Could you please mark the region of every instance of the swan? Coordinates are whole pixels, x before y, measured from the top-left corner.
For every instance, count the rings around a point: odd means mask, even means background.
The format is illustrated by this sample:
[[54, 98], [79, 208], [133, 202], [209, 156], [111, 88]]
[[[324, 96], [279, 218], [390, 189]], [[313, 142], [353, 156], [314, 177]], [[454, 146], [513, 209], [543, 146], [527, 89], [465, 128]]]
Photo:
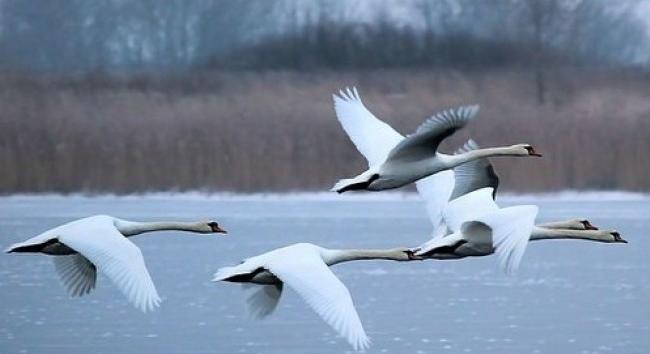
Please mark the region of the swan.
[[[450, 185], [454, 185], [449, 200], [454, 199], [478, 189], [488, 187], [493, 188], [492, 201], [483, 201], [488, 205], [493, 204], [499, 184], [499, 179], [489, 158], [481, 158], [453, 168], [453, 176], [448, 174], [439, 176], [436, 182], [439, 186], [444, 185], [446, 186], [437, 190], [450, 190]], [[553, 239], [579, 239], [612, 243], [627, 243], [616, 230], [601, 230], [586, 219], [570, 219], [566, 220], [536, 224], [530, 236], [530, 240]], [[478, 144], [470, 138], [457, 152], [465, 152], [480, 148]], [[430, 205], [430, 209], [437, 210], [442, 207]], [[431, 201], [438, 202], [435, 198], [424, 198]], [[432, 185], [425, 185], [424, 192]], [[437, 217], [431, 216], [434, 220], [438, 221]]]
[[329, 267], [339, 263], [358, 260], [385, 260], [404, 261], [421, 260], [409, 248], [382, 249], [328, 249], [307, 243], [298, 243], [274, 250], [245, 260], [239, 265], [220, 268], [214, 275], [213, 281], [221, 281], [258, 284], [262, 287], [248, 299], [247, 304], [251, 313], [260, 319], [272, 313], [279, 301], [285, 283], [300, 295], [319, 316], [349, 342], [355, 350], [364, 350], [369, 346], [370, 340], [364, 330], [348, 289], [334, 274]]
[[[471, 244], [463, 244], [463, 248], [457, 249], [453, 247], [458, 241], [458, 234], [468, 227], [460, 228], [463, 222], [473, 222], [479, 216], [496, 212], [499, 208], [494, 200], [499, 180], [488, 158], [481, 158], [456, 167], [451, 174], [447, 173], [434, 175], [431, 184], [423, 186], [424, 196], [430, 210], [435, 212], [430, 215], [435, 227], [432, 239], [417, 248], [416, 255], [437, 259], [460, 258], [470, 255], [475, 256], [489, 255], [494, 252], [487, 243], [477, 252], [469, 254], [461, 252]], [[516, 270], [528, 241], [551, 239], [580, 239], [611, 243], [615, 242], [626, 243], [615, 230], [600, 230], [585, 219], [574, 219], [534, 225], [535, 216], [531, 213], [532, 218], [525, 223], [513, 220], [511, 226], [520, 235], [518, 239], [520, 243], [512, 254], [514, 258], [508, 258], [510, 264], [501, 263], [507, 273]], [[478, 149], [478, 145], [470, 139], [459, 151], [464, 152]], [[450, 195], [450, 201], [441, 206], [439, 194]], [[434, 197], [427, 199], [427, 192], [430, 197], [434, 191], [438, 194]], [[482, 232], [475, 227], [467, 231]]]
[[80, 296], [90, 293], [95, 287], [98, 268], [113, 282], [135, 307], [145, 312], [150, 311], [159, 305], [161, 300], [146, 267], [140, 249], [126, 238], [148, 232], [166, 230], [178, 230], [199, 233], [227, 233], [215, 221], [195, 222], [139, 222], [129, 221], [106, 215], [95, 215], [70, 222], [44, 232], [23, 242], [13, 244], [4, 251], [8, 253], [40, 253], [53, 256], [55, 269], [68, 293], [72, 296]]
[[499, 260], [500, 268], [507, 274], [512, 274], [517, 270], [529, 241], [552, 239], [580, 239], [610, 243], [617, 242], [626, 243], [616, 231], [604, 230], [586, 229], [585, 224], [592, 225], [587, 221], [579, 219], [550, 223], [545, 226], [536, 226], [534, 222], [539, 208], [532, 205], [507, 207], [502, 209], [493, 201], [494, 189], [489, 187], [476, 190], [450, 201], [446, 207], [443, 216], [447, 231], [442, 236], [439, 230], [434, 231], [432, 239], [414, 249], [415, 256], [442, 260], [463, 258], [470, 256], [484, 256], [496, 253]]
[[538, 212], [538, 207], [533, 205], [523, 205], [504, 208], [499, 208], [492, 199], [493, 189], [488, 187], [473, 191], [449, 202], [445, 209], [443, 216], [447, 231], [443, 234], [436, 230], [432, 239], [414, 249], [416, 256], [437, 259], [454, 259], [472, 256], [483, 256], [497, 253], [500, 268], [507, 274], [512, 274], [517, 270], [526, 248], [534, 226], [534, 222]]
[[431, 175], [479, 158], [490, 156], [540, 156], [530, 144], [521, 144], [505, 147], [487, 148], [454, 155], [448, 155], [437, 152], [438, 147], [444, 139], [463, 127], [473, 119], [480, 108], [476, 105], [449, 109], [434, 115], [419, 126], [413, 134], [405, 137], [386, 124], [375, 117], [363, 104], [356, 88], [341, 91], [333, 96], [336, 115], [342, 126], [358, 149], [368, 159], [369, 169], [354, 178], [339, 180], [331, 190], [340, 193], [352, 190], [366, 190], [375, 191], [398, 188]]

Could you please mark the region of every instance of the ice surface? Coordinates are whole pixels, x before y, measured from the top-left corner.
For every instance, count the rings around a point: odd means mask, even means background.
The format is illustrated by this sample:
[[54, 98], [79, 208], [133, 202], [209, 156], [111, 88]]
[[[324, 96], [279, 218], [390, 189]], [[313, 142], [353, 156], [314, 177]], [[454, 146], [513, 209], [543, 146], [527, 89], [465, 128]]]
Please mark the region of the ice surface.
[[[21, 196], [0, 198], [0, 246], [4, 247], [74, 218], [101, 213], [139, 220], [215, 218], [230, 232], [226, 237], [169, 232], [139, 236], [132, 239], [141, 248], [154, 281], [164, 301], [156, 312], [144, 314], [134, 309], [110, 282], [101, 275], [95, 293], [81, 298], [68, 298], [47, 256], [0, 254], [0, 353], [340, 353], [352, 350], [345, 341], [337, 336], [289, 289], [284, 296], [275, 315], [258, 322], [246, 314], [241, 286], [208, 282], [217, 267], [237, 263], [243, 258], [294, 242], [313, 242], [326, 247], [387, 247], [418, 244], [430, 234], [430, 226], [421, 202], [415, 195], [366, 193], [353, 196], [300, 197], [197, 195], [154, 195], [133, 197]], [[517, 277], [508, 279], [497, 270], [494, 257], [450, 261], [398, 263], [384, 261], [358, 262], [334, 266], [334, 271], [350, 289], [366, 330], [373, 340], [372, 353], [646, 353], [650, 345], [650, 271], [648, 231], [650, 227], [650, 199], [645, 197], [591, 198], [532, 196], [499, 198], [503, 206], [515, 203], [539, 203], [540, 221], [587, 216], [596, 226], [617, 228], [630, 244], [605, 244], [575, 241], [543, 241], [530, 244]]]

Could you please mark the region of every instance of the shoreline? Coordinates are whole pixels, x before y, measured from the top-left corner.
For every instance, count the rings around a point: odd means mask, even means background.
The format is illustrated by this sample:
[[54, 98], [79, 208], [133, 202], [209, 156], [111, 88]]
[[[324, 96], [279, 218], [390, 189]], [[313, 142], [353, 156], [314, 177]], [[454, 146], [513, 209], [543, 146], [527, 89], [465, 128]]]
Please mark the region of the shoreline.
[[[275, 192], [263, 193], [210, 192], [196, 191], [189, 191], [185, 192], [151, 192], [132, 194], [92, 193], [72, 193], [68, 194], [52, 193], [23, 193], [0, 195], [0, 201], [75, 199], [90, 200], [94, 199], [121, 200], [167, 200], [171, 199], [180, 200], [213, 201], [351, 201], [417, 201], [421, 199], [416, 192], [385, 192], [381, 193], [365, 192], [349, 193], [341, 195], [331, 192], [287, 192], [281, 193]], [[513, 193], [505, 192], [498, 195], [498, 200], [555, 200], [578, 201], [632, 201], [636, 200], [641, 201], [650, 200], [650, 193], [623, 191], [600, 191], [590, 190], [584, 191], [566, 190], [555, 192], [523, 193]]]

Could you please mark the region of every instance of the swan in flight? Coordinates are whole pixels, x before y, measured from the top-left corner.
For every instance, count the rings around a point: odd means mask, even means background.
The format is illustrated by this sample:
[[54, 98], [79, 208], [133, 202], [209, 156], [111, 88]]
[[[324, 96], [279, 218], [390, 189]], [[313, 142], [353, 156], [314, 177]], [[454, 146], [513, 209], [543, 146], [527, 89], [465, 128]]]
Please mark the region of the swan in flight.
[[337, 118], [357, 148], [366, 158], [370, 168], [354, 178], [339, 180], [331, 190], [340, 193], [352, 190], [367, 190], [376, 191], [397, 188], [416, 181], [441, 171], [448, 170], [469, 161], [488, 156], [541, 156], [528, 144], [521, 144], [505, 147], [487, 148], [454, 155], [443, 154], [437, 151], [439, 146], [443, 141], [472, 120], [478, 111], [478, 106], [465, 106], [454, 109], [449, 109], [436, 114], [420, 125], [414, 133], [405, 137], [386, 124], [375, 117], [363, 104], [357, 90], [354, 88], [341, 91], [339, 96], [333, 95], [334, 104]]
[[[458, 245], [460, 232], [488, 235], [484, 229], [476, 226], [475, 222], [483, 215], [497, 212], [499, 208], [494, 200], [499, 180], [488, 158], [481, 158], [459, 166], [450, 171], [446, 171], [430, 177], [418, 186], [427, 204], [434, 227], [434, 233], [432, 239], [417, 248], [416, 255], [438, 259], [459, 258], [467, 256], [479, 256], [491, 254], [495, 251], [485, 242], [478, 252], [472, 242]], [[518, 244], [505, 260], [498, 250], [499, 239], [495, 241], [496, 252], [499, 256], [502, 266], [508, 273], [516, 270], [528, 241], [548, 239], [580, 239], [612, 243], [616, 242], [625, 243], [618, 232], [611, 230], [600, 230], [585, 219], [575, 219], [534, 225], [534, 214], [529, 215], [533, 217], [520, 225], [514, 218], [509, 226], [512, 232], [518, 234]], [[478, 145], [470, 139], [458, 152], [464, 153], [478, 148]], [[445, 196], [449, 196], [450, 202], [444, 203]], [[473, 253], [465, 251], [469, 246]], [[520, 207], [510, 207], [502, 210]]]
[[26, 241], [14, 244], [6, 249], [6, 253], [39, 253], [52, 255], [56, 271], [70, 296], [82, 296], [94, 290], [98, 269], [111, 279], [134, 306], [145, 312], [152, 310], [159, 305], [161, 300], [146, 267], [140, 249], [126, 238], [147, 232], [166, 230], [176, 230], [200, 233], [227, 233], [215, 221], [195, 222], [136, 222], [119, 219], [108, 215], [97, 215], [70, 222], [47, 231]]
[[299, 243], [280, 248], [245, 260], [239, 265], [220, 268], [214, 275], [213, 281], [221, 281], [258, 284], [262, 286], [247, 301], [249, 311], [258, 318], [270, 315], [278, 304], [284, 284], [295, 290], [319, 316], [349, 342], [355, 350], [364, 350], [369, 346], [370, 340], [364, 330], [348, 289], [334, 274], [329, 267], [339, 263], [358, 260], [383, 260], [405, 261], [420, 260], [410, 249], [404, 248], [381, 250], [355, 249], [339, 250], [323, 248], [309, 243]]
[[496, 253], [498, 257], [500, 268], [509, 275], [516, 271], [520, 263], [528, 243], [538, 211], [538, 207], [531, 205], [514, 206], [500, 209], [492, 199], [493, 188], [481, 188], [451, 201], [445, 208], [444, 219], [446, 229], [443, 234], [438, 229], [431, 240], [416, 248], [415, 255], [423, 257], [438, 259], [449, 259], [462, 258], [470, 256], [483, 256]]

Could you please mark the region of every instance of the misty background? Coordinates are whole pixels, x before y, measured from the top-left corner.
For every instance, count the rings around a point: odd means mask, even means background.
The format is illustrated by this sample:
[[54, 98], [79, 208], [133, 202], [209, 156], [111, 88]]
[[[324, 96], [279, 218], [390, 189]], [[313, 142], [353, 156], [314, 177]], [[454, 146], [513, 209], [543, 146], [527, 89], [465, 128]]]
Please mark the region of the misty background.
[[347, 138], [335, 117], [330, 94], [346, 86], [357, 86], [368, 109], [403, 133], [409, 133], [430, 115], [454, 105], [481, 103], [479, 118], [442, 147], [449, 153], [470, 136], [485, 146], [528, 142], [545, 155], [543, 159], [494, 159], [505, 191], [549, 191], [569, 189], [594, 189], [647, 191], [650, 187], [650, 0], [488, 0], [336, 1], [116, 0], [0, 0], [0, 193], [33, 192], [109, 192], [124, 193], [169, 190], [254, 191], [321, 190], [366, 168], [364, 160]]

